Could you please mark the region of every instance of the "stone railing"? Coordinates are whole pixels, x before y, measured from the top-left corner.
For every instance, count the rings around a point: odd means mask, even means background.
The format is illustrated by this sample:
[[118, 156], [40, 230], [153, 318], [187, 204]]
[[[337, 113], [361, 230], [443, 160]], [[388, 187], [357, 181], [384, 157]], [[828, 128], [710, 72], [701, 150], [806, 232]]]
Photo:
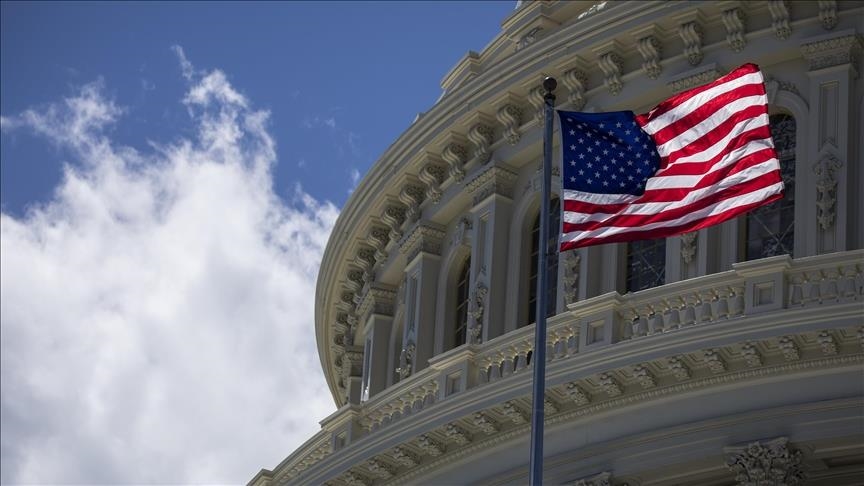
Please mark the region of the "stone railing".
[[[552, 363], [578, 360], [580, 354], [612, 351], [617, 343], [649, 340], [656, 344], [668, 334], [695, 331], [725, 322], [754, 318], [780, 310], [864, 302], [864, 249], [792, 260], [788, 255], [732, 265], [733, 270], [674, 283], [623, 296], [613, 292], [568, 305], [568, 311], [547, 319], [547, 360]], [[398, 424], [400, 419], [434, 408], [454, 395], [510, 378], [525, 380], [529, 373], [534, 345], [534, 325], [521, 328], [478, 345], [465, 345], [433, 358], [427, 368], [412, 375], [357, 406], [346, 406], [322, 422], [322, 430], [282, 463], [271, 476], [260, 474], [253, 484], [271, 484], [287, 482], [336, 450], [375, 435], [383, 428]]]

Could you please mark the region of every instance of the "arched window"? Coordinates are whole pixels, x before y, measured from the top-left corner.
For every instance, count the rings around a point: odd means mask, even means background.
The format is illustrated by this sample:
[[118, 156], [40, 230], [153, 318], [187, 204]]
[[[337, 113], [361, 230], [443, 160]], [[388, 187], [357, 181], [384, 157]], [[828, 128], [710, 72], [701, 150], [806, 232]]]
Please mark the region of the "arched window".
[[658, 239], [633, 241], [627, 244], [626, 261], [627, 265], [626, 282], [626, 292], [634, 292], [665, 284], [665, 265], [666, 243], [665, 237]]
[[469, 292], [470, 266], [470, 257], [465, 261], [459, 273], [456, 286], [455, 315], [453, 338], [450, 349], [454, 348], [466, 343], [468, 318]]
[[778, 255], [793, 253], [794, 229], [795, 162], [796, 132], [796, 123], [793, 116], [785, 114], [776, 114], [769, 117], [771, 131], [779, 161], [784, 185], [784, 198], [770, 204], [756, 208], [747, 214], [744, 243], [744, 259], [749, 260]]
[[[547, 317], [555, 315], [557, 311], [558, 252], [557, 247], [559, 243], [560, 219], [561, 208], [559, 198], [553, 198], [550, 202], [550, 223], [548, 233], [547, 250], [548, 254], [547, 261], [548, 290], [547, 295]], [[538, 214], [534, 222], [530, 236], [531, 246], [531, 252], [529, 258], [528, 299], [528, 311], [524, 325], [535, 322], [537, 309], [537, 288], [539, 244], [540, 215]]]

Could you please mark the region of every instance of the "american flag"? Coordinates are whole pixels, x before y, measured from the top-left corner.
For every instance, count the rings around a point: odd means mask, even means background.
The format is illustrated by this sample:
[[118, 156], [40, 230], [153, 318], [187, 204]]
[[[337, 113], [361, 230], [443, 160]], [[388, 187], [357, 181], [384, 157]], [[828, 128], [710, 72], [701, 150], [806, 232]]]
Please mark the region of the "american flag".
[[563, 210], [561, 250], [607, 243], [667, 237], [711, 226], [781, 198], [783, 191], [779, 165], [770, 133], [766, 93], [761, 72], [755, 64], [746, 64], [711, 83], [673, 96], [644, 115], [635, 115], [630, 111], [602, 113], [560, 112], [563, 158]]

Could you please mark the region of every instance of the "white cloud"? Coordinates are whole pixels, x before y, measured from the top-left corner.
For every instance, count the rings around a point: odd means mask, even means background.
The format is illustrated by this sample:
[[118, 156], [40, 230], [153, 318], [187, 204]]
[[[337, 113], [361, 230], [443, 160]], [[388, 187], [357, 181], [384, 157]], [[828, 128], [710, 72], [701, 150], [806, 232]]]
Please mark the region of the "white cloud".
[[351, 185], [348, 191], [349, 195], [355, 190], [360, 180], [361, 176], [360, 172], [356, 168], [352, 168], [349, 173], [351, 180]]
[[272, 191], [271, 169], [276, 159], [275, 144], [267, 130], [268, 112], [253, 110], [220, 71], [198, 73], [176, 46], [183, 74], [192, 83], [184, 101], [197, 128], [197, 138], [156, 146], [147, 154], [112, 142], [109, 130], [124, 111], [105, 96], [101, 81], [83, 87], [77, 95], [49, 107], [2, 118], [3, 131], [30, 130], [77, 153], [76, 163], [68, 166], [52, 200], [21, 218], [0, 214], [0, 277], [2, 369], [0, 452], [2, 483], [83, 484], [245, 483], [262, 467], [271, 468], [318, 429], [317, 421], [334, 411], [321, 371], [314, 340], [312, 304], [319, 261], [338, 211], [333, 205], [316, 201], [296, 185], [293, 200], [285, 204]]

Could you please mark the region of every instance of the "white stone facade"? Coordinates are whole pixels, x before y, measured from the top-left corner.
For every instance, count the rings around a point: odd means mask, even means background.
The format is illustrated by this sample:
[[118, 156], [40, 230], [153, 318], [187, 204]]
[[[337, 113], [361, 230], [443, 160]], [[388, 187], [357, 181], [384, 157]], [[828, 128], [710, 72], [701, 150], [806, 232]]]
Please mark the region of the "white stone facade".
[[[795, 127], [784, 132], [795, 209], [791, 254], [772, 246], [767, 259], [749, 255], [746, 217], [665, 241], [663, 285], [628, 293], [628, 245], [612, 244], [566, 252], [558, 257], [555, 315], [548, 320], [545, 474], [547, 484], [602, 485], [697, 484], [861, 484], [864, 480], [864, 116], [864, 78], [860, 73], [864, 36], [864, 2], [771, 1], [640, 2], [540, 1], [522, 3], [502, 24], [502, 32], [480, 53], [469, 52], [444, 78], [442, 99], [398, 138], [364, 178], [341, 213], [322, 261], [316, 296], [316, 332], [321, 363], [339, 411], [322, 421], [322, 430], [272, 470], [263, 470], [249, 483], [258, 486], [290, 484], [525, 484], [527, 479], [533, 327], [530, 316], [531, 232], [537, 217], [542, 146], [541, 81], [548, 74], [558, 78], [557, 108], [583, 111], [646, 110], [675, 93], [710, 81], [747, 61], [759, 64], [765, 75], [771, 113], [791, 116]], [[553, 193], [561, 187], [553, 170]]]

